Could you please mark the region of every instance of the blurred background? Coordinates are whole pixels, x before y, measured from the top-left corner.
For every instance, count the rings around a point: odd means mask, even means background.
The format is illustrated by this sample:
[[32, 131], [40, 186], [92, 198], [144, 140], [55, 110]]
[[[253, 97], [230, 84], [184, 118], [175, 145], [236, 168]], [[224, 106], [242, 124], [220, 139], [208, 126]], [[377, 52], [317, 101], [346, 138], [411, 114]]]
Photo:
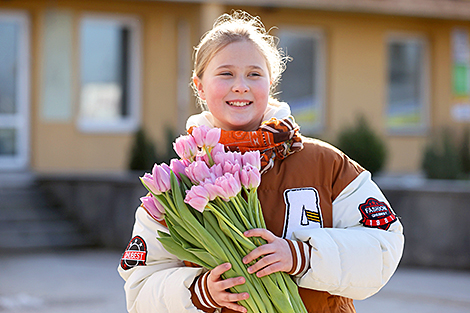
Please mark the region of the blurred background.
[[115, 270], [131, 236], [135, 210], [145, 192], [138, 178], [156, 162], [164, 162], [174, 157], [170, 143], [185, 130], [186, 118], [199, 112], [190, 86], [193, 48], [219, 15], [239, 8], [261, 18], [267, 29], [279, 39], [279, 47], [290, 57], [276, 96], [289, 103], [303, 134], [322, 139], [337, 146], [373, 173], [373, 178], [382, 189], [405, 227], [406, 247], [399, 270], [386, 287], [372, 298], [355, 303], [359, 312], [470, 312], [470, 57], [470, 0], [223, 0], [215, 1], [193, 0], [156, 1], [148, 0], [0, 0], [0, 265], [0, 312], [126, 312], [121, 279]]

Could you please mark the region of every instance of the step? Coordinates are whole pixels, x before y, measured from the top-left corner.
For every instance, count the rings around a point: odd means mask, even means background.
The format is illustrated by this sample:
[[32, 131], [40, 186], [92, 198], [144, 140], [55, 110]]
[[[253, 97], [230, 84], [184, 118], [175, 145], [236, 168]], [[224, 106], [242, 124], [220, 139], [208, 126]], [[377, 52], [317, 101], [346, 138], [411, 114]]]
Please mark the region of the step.
[[1, 237], [0, 248], [5, 249], [38, 248], [44, 248], [82, 246], [87, 246], [91, 244], [91, 240], [74, 224], [68, 220], [46, 221], [33, 221], [25, 221], [14, 223], [0, 223], [0, 239]]
[[78, 225], [74, 220], [70, 219], [62, 212], [60, 208], [52, 205], [51, 204], [43, 191], [35, 183], [20, 185], [15, 185], [9, 186], [4, 183], [0, 188], [0, 251], [18, 250], [25, 249], [46, 249], [81, 247], [93, 245], [93, 241], [90, 238]]
[[57, 208], [36, 207], [22, 206], [17, 206], [6, 209], [0, 209], [0, 221], [5, 223], [10, 222], [15, 222], [37, 220], [42, 220], [46, 221], [53, 220], [63, 219], [64, 217], [58, 210]]

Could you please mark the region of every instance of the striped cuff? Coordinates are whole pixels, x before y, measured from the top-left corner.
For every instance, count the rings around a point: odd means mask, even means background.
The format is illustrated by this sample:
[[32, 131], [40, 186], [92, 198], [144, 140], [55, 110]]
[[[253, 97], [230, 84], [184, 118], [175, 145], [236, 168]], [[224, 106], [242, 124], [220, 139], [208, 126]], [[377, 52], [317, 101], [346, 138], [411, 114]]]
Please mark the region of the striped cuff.
[[207, 308], [211, 308], [215, 309], [219, 307], [212, 298], [210, 294], [209, 293], [207, 285], [207, 278], [210, 272], [207, 272], [202, 275], [198, 277], [195, 286], [194, 290], [197, 297], [199, 301], [203, 306]]
[[301, 241], [285, 239], [289, 245], [292, 254], [293, 260], [293, 265], [292, 270], [286, 273], [295, 276], [302, 276], [310, 267], [310, 262], [311, 246], [306, 243]]

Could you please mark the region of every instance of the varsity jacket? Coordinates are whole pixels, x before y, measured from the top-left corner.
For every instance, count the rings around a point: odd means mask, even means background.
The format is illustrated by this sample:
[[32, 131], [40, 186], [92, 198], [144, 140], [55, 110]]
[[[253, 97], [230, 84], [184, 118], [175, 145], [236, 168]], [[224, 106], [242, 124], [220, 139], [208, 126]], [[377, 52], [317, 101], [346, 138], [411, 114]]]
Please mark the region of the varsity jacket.
[[[309, 312], [355, 312], [352, 299], [364, 299], [378, 292], [392, 276], [401, 258], [404, 242], [402, 226], [382, 193], [372, 180], [370, 173], [332, 146], [318, 140], [303, 138], [304, 149], [282, 160], [276, 160], [273, 168], [263, 174], [258, 193], [267, 227], [276, 235], [310, 247], [306, 268], [292, 276], [298, 285], [300, 294]], [[194, 291], [194, 284], [208, 269], [189, 267], [165, 250], [156, 238], [157, 230], [168, 231], [165, 227], [152, 218], [142, 206], [136, 210], [136, 219], [131, 240], [123, 255], [118, 271], [124, 279], [128, 312], [144, 313], [215, 312], [200, 302]], [[224, 313], [233, 311], [222, 309]]]

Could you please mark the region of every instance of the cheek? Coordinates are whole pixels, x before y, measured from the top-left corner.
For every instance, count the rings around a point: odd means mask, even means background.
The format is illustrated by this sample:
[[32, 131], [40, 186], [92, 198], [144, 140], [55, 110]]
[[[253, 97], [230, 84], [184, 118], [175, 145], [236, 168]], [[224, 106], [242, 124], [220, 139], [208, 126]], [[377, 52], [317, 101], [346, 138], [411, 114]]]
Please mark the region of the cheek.
[[212, 100], [215, 101], [219, 100], [219, 101], [223, 98], [224, 98], [227, 93], [228, 87], [227, 83], [214, 81], [209, 84], [206, 89], [205, 95], [208, 101]]
[[258, 98], [262, 99], [266, 98], [267, 100], [269, 97], [270, 86], [269, 83], [264, 82], [260, 82], [260, 83], [255, 85], [253, 91]]

